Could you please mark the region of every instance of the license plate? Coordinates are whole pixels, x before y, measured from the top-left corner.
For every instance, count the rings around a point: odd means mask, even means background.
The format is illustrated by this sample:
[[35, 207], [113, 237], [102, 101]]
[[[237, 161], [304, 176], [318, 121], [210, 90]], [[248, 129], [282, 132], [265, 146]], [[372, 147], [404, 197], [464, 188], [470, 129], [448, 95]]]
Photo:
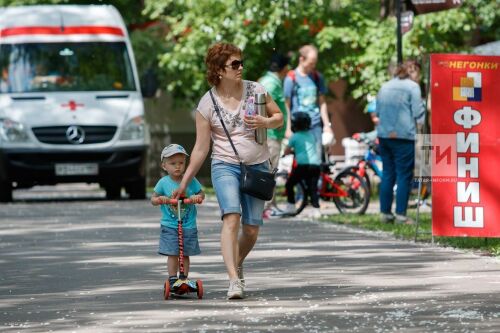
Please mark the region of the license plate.
[[75, 164], [68, 163], [64, 164], [55, 164], [55, 174], [58, 176], [84, 175], [98, 175], [98, 165], [95, 163], [81, 163]]

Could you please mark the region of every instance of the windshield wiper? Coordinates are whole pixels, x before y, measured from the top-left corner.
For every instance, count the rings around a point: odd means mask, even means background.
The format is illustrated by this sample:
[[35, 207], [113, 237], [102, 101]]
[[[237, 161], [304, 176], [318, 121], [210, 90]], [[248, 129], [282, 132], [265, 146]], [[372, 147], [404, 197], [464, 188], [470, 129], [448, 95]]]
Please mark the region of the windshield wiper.
[[119, 98], [128, 98], [129, 96], [129, 94], [120, 94], [118, 95], [98, 95], [97, 94], [96, 99], [102, 99]]
[[11, 99], [19, 101], [38, 100], [45, 100], [45, 97], [43, 96], [11, 96]]

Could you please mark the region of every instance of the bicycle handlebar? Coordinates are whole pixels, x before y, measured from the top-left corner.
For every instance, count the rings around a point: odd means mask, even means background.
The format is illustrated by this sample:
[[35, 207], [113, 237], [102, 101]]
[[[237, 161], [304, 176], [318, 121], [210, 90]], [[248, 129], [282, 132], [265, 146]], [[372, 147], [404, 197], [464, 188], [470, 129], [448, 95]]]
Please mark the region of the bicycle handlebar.
[[371, 140], [365, 136], [354, 137], [354, 135], [350, 137], [358, 142], [363, 143], [365, 143], [369, 148], [373, 148], [377, 147], [377, 143], [376, 140]]

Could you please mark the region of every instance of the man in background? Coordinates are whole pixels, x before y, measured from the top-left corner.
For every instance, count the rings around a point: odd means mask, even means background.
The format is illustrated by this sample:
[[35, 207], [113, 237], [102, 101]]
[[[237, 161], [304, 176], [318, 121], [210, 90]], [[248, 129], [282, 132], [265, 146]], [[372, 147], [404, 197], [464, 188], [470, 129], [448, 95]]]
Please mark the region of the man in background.
[[[304, 112], [308, 113], [311, 119], [311, 132], [314, 136], [319, 149], [318, 152], [322, 156], [322, 133], [328, 133], [333, 135], [330, 119], [327, 108], [325, 96], [327, 92], [323, 77], [316, 69], [316, 65], [318, 60], [318, 49], [312, 45], [304, 45], [299, 50], [299, 62], [297, 68], [289, 72], [286, 77], [284, 83], [284, 92], [287, 106], [289, 107], [291, 118], [297, 112]], [[290, 121], [288, 121], [286, 137], [291, 135]]]

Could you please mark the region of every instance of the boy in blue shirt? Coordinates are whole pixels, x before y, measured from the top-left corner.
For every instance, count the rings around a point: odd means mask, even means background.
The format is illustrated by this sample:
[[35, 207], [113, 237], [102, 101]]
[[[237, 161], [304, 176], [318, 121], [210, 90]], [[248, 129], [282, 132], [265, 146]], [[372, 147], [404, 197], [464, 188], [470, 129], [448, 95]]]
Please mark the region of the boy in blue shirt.
[[286, 183], [287, 197], [288, 204], [287, 207], [287, 212], [295, 212], [295, 199], [294, 186], [299, 182], [305, 180], [308, 195], [311, 199], [311, 203], [314, 208], [312, 215], [313, 219], [321, 217], [319, 202], [319, 197], [317, 187], [318, 181], [320, 174], [320, 164], [321, 162], [318, 151], [318, 146], [314, 134], [309, 131], [311, 124], [311, 118], [306, 112], [298, 112], [293, 115], [292, 122], [292, 129], [294, 133], [291, 137], [285, 150], [285, 155], [294, 152], [297, 165], [293, 170]]
[[[161, 204], [166, 199], [171, 198], [173, 191], [177, 189], [182, 178], [186, 167], [186, 158], [189, 156], [183, 147], [177, 144], [171, 144], [163, 149], [161, 156], [161, 168], [169, 174], [159, 180], [154, 189], [151, 199], [151, 203], [155, 206], [159, 205], [162, 213], [161, 224], [161, 231], [158, 254], [168, 256], [167, 263], [170, 286], [172, 287], [178, 278], [179, 264], [178, 225], [177, 205], [173, 205]], [[184, 245], [184, 271], [186, 277], [188, 276], [190, 260], [190, 255], [197, 255], [201, 253], [199, 246], [197, 233], [196, 218], [197, 212], [194, 204], [182, 204], [181, 211]], [[204, 198], [204, 194], [201, 188], [201, 184], [194, 178], [186, 189], [186, 196], [196, 203], [201, 203]]]

